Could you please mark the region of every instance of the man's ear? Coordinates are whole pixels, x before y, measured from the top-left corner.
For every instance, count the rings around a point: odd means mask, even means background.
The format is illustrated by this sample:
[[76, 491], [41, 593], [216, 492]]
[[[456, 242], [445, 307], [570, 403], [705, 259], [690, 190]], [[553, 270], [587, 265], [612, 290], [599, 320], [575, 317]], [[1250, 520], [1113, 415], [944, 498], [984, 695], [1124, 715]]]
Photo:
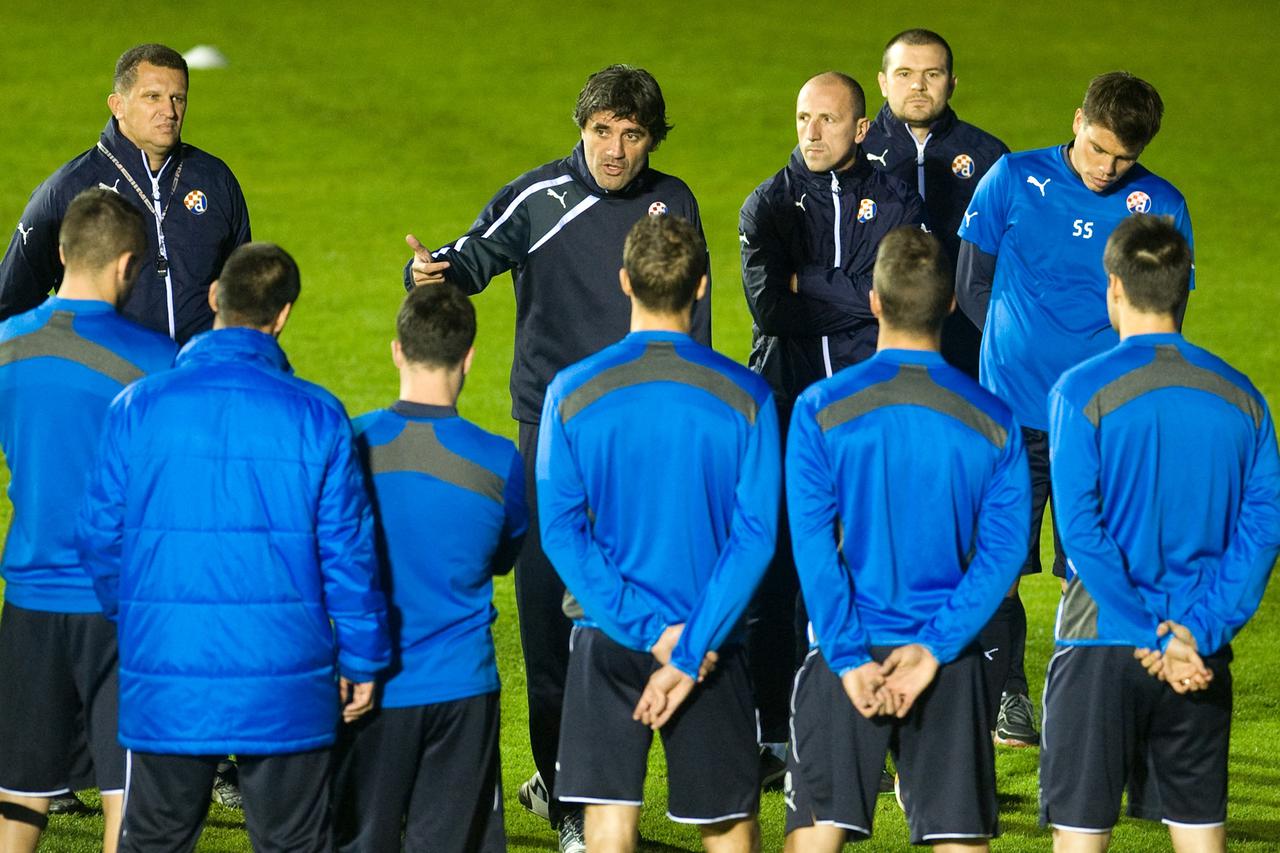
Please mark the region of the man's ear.
[[619, 274], [620, 288], [625, 295], [629, 297], [633, 297], [633, 291], [630, 278], [625, 268], [619, 268]]
[[277, 338], [282, 332], [290, 315], [294, 303], [286, 303], [279, 312], [272, 326], [272, 335]]
[[219, 285], [219, 281], [215, 279], [210, 285], [208, 293], [208, 304], [211, 310], [216, 314], [218, 313], [217, 297]]
[[463, 375], [465, 376], [470, 373], [475, 353], [474, 344], [468, 351], [464, 357], [462, 364]]
[[401, 369], [405, 366], [405, 362], [402, 348], [398, 339], [393, 338], [390, 343], [391, 354], [393, 363], [397, 369]]
[[107, 99], [107, 104], [112, 115], [118, 120], [123, 112], [124, 102], [124, 97], [118, 93], [112, 92]]
[[874, 317], [878, 320], [881, 318], [882, 306], [880, 299], [877, 292], [874, 288], [869, 291], [869, 303], [870, 309]]
[[695, 302], [704, 298], [707, 292], [709, 284], [708, 276], [704, 274], [700, 279], [694, 298]]

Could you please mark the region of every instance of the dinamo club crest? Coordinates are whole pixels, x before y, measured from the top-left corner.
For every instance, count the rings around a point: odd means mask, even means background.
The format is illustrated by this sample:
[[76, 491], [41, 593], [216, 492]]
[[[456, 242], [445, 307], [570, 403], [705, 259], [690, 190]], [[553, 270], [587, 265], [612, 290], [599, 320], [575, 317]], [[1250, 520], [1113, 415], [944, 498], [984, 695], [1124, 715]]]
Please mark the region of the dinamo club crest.
[[969, 154], [959, 154], [952, 161], [951, 168], [954, 174], [958, 177], [964, 179], [968, 179], [973, 176], [975, 169], [974, 161]]
[[1151, 199], [1148, 194], [1139, 190], [1130, 193], [1126, 199], [1126, 205], [1129, 212], [1138, 214], [1147, 213], [1151, 208]]
[[206, 195], [200, 190], [194, 190], [185, 195], [184, 202], [185, 207], [197, 215], [203, 214], [208, 209], [208, 203]]

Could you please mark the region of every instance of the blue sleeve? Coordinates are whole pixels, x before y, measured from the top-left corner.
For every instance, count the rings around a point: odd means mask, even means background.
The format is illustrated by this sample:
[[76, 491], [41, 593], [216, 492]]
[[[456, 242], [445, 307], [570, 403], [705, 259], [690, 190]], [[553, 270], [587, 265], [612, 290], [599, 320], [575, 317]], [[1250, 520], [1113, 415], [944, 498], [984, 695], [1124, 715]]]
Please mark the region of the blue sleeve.
[[849, 305], [834, 304], [808, 296], [790, 292], [790, 276], [799, 272], [784, 247], [782, 237], [774, 220], [771, 206], [754, 193], [743, 206], [740, 216], [740, 236], [743, 285], [748, 305], [756, 325], [764, 335], [787, 337], [819, 336], [855, 328], [864, 321], [848, 312]]
[[1155, 633], [1162, 616], [1152, 612], [1130, 577], [1126, 555], [1110, 535], [1102, 514], [1101, 467], [1097, 432], [1081, 410], [1068, 399], [1059, 384], [1049, 394], [1051, 479], [1054, 516], [1070, 568], [1099, 607], [1100, 619], [1105, 617], [1112, 631], [1137, 647], [1154, 648], [1160, 645]]
[[786, 497], [794, 557], [804, 599], [818, 644], [831, 669], [839, 676], [871, 660], [869, 638], [856, 607], [853, 577], [841, 551], [843, 532], [838, 510], [836, 476], [810, 396], [802, 395], [795, 407], [791, 422], [785, 457]]
[[580, 603], [586, 616], [616, 642], [635, 650], [648, 651], [668, 626], [655, 602], [651, 601], [642, 590], [627, 581], [594, 539], [585, 486], [559, 413], [558, 398], [553, 385], [546, 395], [539, 428], [535, 468], [539, 523], [543, 550], [570, 592]]
[[491, 572], [494, 576], [507, 574], [512, 568], [520, 552], [528, 527], [528, 511], [525, 494], [524, 464], [521, 456], [513, 449], [504, 489], [504, 520], [499, 544], [491, 561]]
[[967, 240], [962, 239], [956, 264], [955, 293], [958, 306], [973, 324], [980, 330], [984, 329], [987, 316], [996, 267], [996, 256], [985, 253]]
[[[864, 321], [874, 321], [875, 317], [870, 308], [869, 295], [873, 285], [872, 270], [850, 275], [845, 269], [807, 265], [798, 272], [798, 295], [829, 303], [840, 307], [850, 315]], [[891, 227], [906, 225], [924, 227], [924, 211], [923, 202], [917, 194], [911, 193], [905, 200], [901, 220]]]
[[1193, 633], [1200, 654], [1211, 654], [1225, 646], [1252, 616], [1259, 606], [1280, 547], [1280, 466], [1273, 423], [1270, 414], [1264, 410], [1264, 420], [1256, 435], [1255, 448], [1239, 514], [1234, 524], [1231, 538], [1211, 581], [1198, 601], [1189, 604], [1181, 622]]
[[126, 391], [119, 395], [108, 410], [104, 422], [95, 464], [90, 472], [86, 492], [80, 506], [77, 527], [77, 543], [81, 564], [92, 580], [95, 592], [106, 618], [116, 622], [119, 608], [119, 579], [123, 556], [124, 520], [127, 470], [125, 426], [126, 422], [125, 399]]
[[0, 266], [0, 321], [32, 309], [43, 302], [51, 290], [60, 284], [63, 272], [58, 250], [59, 231], [64, 208], [58, 201], [49, 183], [45, 183], [33, 193], [14, 232]]
[[[486, 206], [470, 229], [459, 239], [433, 252], [435, 261], [448, 261], [451, 266], [444, 272], [446, 280], [470, 295], [482, 292], [493, 278], [518, 266], [526, 257], [529, 244], [529, 224], [524, 204], [509, 210], [518, 193], [512, 185], [506, 185]], [[411, 268], [414, 260], [411, 256], [404, 268], [403, 278], [406, 291], [413, 288]]]
[[378, 583], [372, 511], [349, 423], [344, 416], [336, 426], [317, 508], [316, 532], [319, 562], [324, 584], [324, 601], [337, 637], [339, 670], [342, 676], [356, 683], [372, 681], [377, 673], [389, 665], [391, 657], [386, 602]]
[[984, 253], [994, 256], [998, 255], [1008, 222], [1011, 194], [1009, 189], [1010, 175], [1009, 158], [1005, 155], [981, 179], [969, 204], [957, 233], [961, 239], [973, 244]]
[[1030, 472], [1020, 428], [1013, 422], [979, 506], [972, 560], [946, 603], [922, 628], [919, 639], [942, 665], [954, 660], [988, 622], [1019, 573], [1028, 551], [1031, 510]]
[[748, 436], [746, 449], [740, 468], [728, 538], [720, 552], [717, 563], [672, 653], [671, 664], [696, 680], [705, 653], [719, 648], [735, 626], [751, 599], [774, 553], [781, 492], [780, 443], [775, 402], [770, 394], [759, 408], [756, 421]]

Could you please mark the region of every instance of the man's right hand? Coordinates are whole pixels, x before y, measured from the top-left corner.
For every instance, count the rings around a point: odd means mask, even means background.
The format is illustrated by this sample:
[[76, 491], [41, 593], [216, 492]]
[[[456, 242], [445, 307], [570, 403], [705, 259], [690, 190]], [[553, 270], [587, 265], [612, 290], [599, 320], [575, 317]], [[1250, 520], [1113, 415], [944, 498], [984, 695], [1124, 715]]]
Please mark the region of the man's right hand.
[[872, 660], [845, 673], [841, 677], [842, 686], [854, 707], [862, 716], [869, 718], [879, 714], [893, 714], [896, 710], [892, 696], [885, 686], [885, 679], [881, 665]]
[[405, 237], [406, 242], [415, 255], [411, 267], [412, 279], [415, 286], [441, 284], [445, 282], [444, 270], [448, 269], [451, 264], [447, 261], [435, 261], [430, 250], [417, 239], [412, 233]]
[[667, 627], [656, 642], [652, 646], [650, 650], [653, 657], [664, 666], [670, 664], [671, 654], [681, 635], [684, 627], [684, 623], [678, 623]]

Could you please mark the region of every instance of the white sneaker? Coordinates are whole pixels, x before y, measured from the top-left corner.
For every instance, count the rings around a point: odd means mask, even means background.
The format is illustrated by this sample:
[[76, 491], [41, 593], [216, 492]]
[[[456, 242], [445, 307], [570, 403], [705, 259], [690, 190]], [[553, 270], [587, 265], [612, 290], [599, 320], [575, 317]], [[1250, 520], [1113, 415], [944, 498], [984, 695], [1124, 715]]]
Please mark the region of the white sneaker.
[[517, 794], [518, 800], [522, 806], [532, 813], [544, 819], [549, 821], [549, 793], [539, 773], [535, 772], [532, 777], [520, 784]]
[[587, 849], [584, 836], [583, 811], [573, 811], [565, 814], [561, 821], [559, 829], [559, 853], [586, 853]]

